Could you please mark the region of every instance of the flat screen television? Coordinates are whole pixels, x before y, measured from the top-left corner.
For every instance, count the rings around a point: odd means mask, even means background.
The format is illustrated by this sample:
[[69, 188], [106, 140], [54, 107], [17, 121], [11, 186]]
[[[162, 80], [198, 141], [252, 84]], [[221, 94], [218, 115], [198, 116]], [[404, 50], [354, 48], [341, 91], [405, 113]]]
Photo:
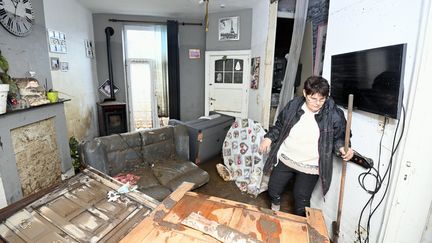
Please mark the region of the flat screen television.
[[392, 118], [399, 119], [402, 102], [403, 88], [403, 78], [406, 44], [399, 44], [397, 45], [389, 46], [347, 53], [335, 55], [331, 57], [331, 89], [330, 94], [337, 104], [346, 107], [348, 102], [348, 95], [353, 93], [354, 97], [353, 107], [357, 109]]

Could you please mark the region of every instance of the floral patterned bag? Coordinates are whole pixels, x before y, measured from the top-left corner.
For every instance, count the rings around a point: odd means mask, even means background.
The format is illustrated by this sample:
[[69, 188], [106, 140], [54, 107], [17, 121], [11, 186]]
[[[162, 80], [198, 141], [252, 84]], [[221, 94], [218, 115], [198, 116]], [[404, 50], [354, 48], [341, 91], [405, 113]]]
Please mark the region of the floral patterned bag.
[[227, 134], [223, 144], [223, 154], [224, 166], [218, 164], [218, 173], [226, 180], [235, 180], [235, 182], [241, 191], [256, 196], [267, 189], [268, 180], [268, 176], [263, 176], [263, 168], [265, 163], [266, 157], [258, 152], [259, 145], [265, 134], [263, 127], [258, 123], [250, 119], [246, 119], [236, 118]]

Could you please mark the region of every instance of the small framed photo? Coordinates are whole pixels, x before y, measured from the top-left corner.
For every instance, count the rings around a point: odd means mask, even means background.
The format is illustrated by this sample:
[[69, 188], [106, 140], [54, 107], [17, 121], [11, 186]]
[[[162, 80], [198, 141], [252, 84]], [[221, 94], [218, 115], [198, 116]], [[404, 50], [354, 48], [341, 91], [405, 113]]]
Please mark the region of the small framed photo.
[[67, 62], [60, 62], [60, 69], [62, 72], [66, 72], [69, 71], [69, 63]]
[[94, 45], [92, 40], [84, 40], [85, 51], [86, 53], [86, 57], [90, 58], [94, 58]]
[[189, 59], [199, 59], [200, 57], [200, 49], [189, 49]]
[[219, 41], [239, 40], [239, 18], [237, 15], [236, 17], [232, 17], [220, 18], [218, 23], [219, 35]]
[[[111, 93], [111, 81], [108, 79], [100, 85], [98, 90], [103, 94], [108, 97], [110, 97]], [[115, 93], [117, 93], [119, 89], [114, 85], [113, 84], [114, 92]]]
[[59, 58], [55, 57], [51, 57], [50, 60], [51, 66], [51, 70], [56, 71], [60, 69], [60, 65]]

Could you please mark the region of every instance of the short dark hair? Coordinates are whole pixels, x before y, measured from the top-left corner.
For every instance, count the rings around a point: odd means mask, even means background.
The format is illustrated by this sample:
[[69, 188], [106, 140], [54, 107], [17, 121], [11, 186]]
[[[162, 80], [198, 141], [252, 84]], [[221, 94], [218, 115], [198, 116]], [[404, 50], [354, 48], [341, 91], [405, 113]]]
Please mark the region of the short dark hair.
[[324, 97], [328, 97], [330, 87], [328, 82], [325, 78], [318, 76], [312, 76], [308, 78], [307, 78], [304, 84], [304, 88], [306, 95], [313, 95], [317, 93]]

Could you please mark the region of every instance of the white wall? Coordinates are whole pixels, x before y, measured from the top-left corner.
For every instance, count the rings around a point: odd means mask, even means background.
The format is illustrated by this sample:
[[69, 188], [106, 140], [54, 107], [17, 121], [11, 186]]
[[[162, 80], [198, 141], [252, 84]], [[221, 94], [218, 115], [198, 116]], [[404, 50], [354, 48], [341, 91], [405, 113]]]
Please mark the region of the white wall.
[[[266, 60], [266, 56], [267, 40], [269, 32], [269, 19], [270, 1], [259, 1], [255, 6], [254, 4], [252, 19], [252, 28], [251, 47], [252, 57], [260, 57], [260, 69], [258, 89], [249, 89], [249, 101], [248, 116], [249, 118], [259, 122], [265, 126], [265, 125], [268, 120], [270, 105], [270, 96], [272, 83], [272, 79], [265, 80], [265, 66], [271, 63], [271, 69], [272, 67], [273, 59], [269, 60]], [[267, 117], [267, 119], [263, 119], [263, 117]]]
[[67, 48], [67, 54], [48, 53], [50, 57], [59, 57], [61, 62], [69, 62], [69, 72], [51, 71], [53, 88], [61, 92], [60, 97], [71, 99], [71, 101], [65, 103], [65, 108], [68, 131], [68, 136], [74, 136], [79, 140], [91, 138], [97, 135], [96, 102], [97, 87], [96, 60], [86, 57], [84, 43], [84, 39], [94, 40], [93, 33], [93, 24], [91, 12], [85, 8], [76, 0], [44, 0], [44, 4], [46, 28], [62, 32], [66, 34]]
[[[421, 12], [421, 1], [389, 0], [378, 1], [374, 0], [335, 0], [330, 3], [327, 40], [323, 76], [330, 80], [330, 60], [332, 55], [394, 44], [407, 43], [407, 48], [404, 79], [405, 87], [405, 105], [410, 92], [418, 34]], [[397, 121], [392, 119], [386, 128], [383, 143], [383, 152], [380, 165], [377, 164], [380, 138], [381, 133], [378, 127], [379, 122], [384, 121], [383, 117], [365, 112], [355, 111], [353, 115], [352, 130], [353, 134], [352, 141], [353, 148], [365, 155], [374, 159], [381, 172], [387, 168], [393, 136]], [[341, 242], [353, 242], [356, 238], [355, 232], [361, 210], [369, 198], [368, 194], [361, 189], [357, 181], [357, 177], [364, 170], [354, 164], [348, 164], [345, 186], [344, 206], [342, 215]], [[332, 185], [324, 201], [320, 187], [316, 188], [311, 202], [313, 207], [322, 208], [328, 228], [331, 234], [331, 222], [336, 220], [337, 203], [339, 191], [341, 163], [336, 163], [333, 173]], [[388, 196], [373, 217], [370, 235], [370, 242], [377, 242], [378, 233], [383, 220], [383, 213]], [[399, 155], [395, 158], [393, 173], [397, 174], [401, 156]], [[384, 188], [377, 196], [382, 195]], [[375, 205], [379, 200], [375, 200]], [[371, 185], [369, 180], [367, 184]]]
[[395, 179], [396, 183], [392, 183], [391, 191], [395, 193], [389, 195], [389, 199], [386, 208], [385, 217], [379, 241], [382, 242], [432, 242], [431, 216], [432, 196], [432, 191], [430, 187], [432, 184], [432, 178], [430, 174], [432, 170], [432, 159], [430, 155], [432, 132], [429, 125], [432, 124], [432, 113], [428, 112], [430, 109], [430, 90], [432, 90], [432, 82], [429, 81], [432, 74], [432, 24], [432, 3], [429, 1], [423, 1], [420, 26], [421, 26], [414, 65], [410, 92], [408, 96], [408, 105], [406, 134], [401, 146], [401, 159], [398, 164], [400, 167], [400, 172]]

